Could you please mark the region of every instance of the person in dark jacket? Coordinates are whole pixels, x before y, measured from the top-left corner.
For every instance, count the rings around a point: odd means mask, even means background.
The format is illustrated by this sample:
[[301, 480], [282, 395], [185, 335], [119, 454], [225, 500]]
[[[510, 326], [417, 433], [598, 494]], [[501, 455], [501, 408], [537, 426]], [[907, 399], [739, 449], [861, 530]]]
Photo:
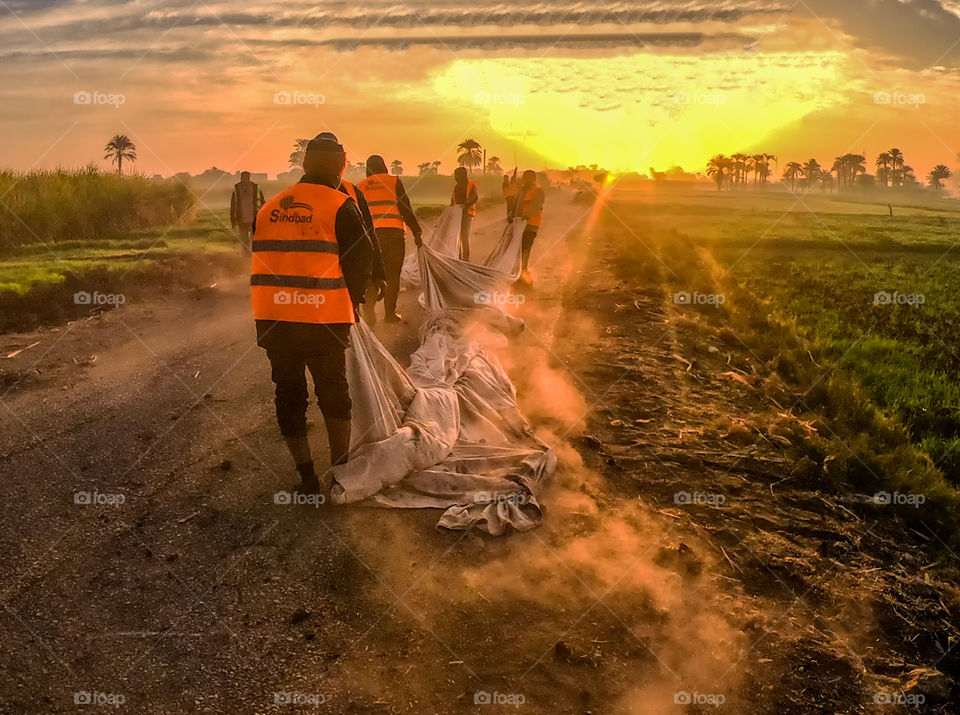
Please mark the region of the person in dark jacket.
[[365, 196], [371, 215], [382, 255], [386, 276], [386, 286], [384, 300], [385, 322], [398, 322], [403, 319], [396, 309], [400, 286], [400, 276], [405, 254], [405, 227], [409, 227], [418, 246], [421, 240], [422, 231], [400, 178], [389, 174], [384, 159], [378, 155], [372, 155], [366, 160], [366, 178], [356, 186]]
[[250, 180], [251, 172], [243, 171], [240, 176], [240, 180], [234, 187], [231, 195], [230, 216], [232, 228], [239, 230], [239, 239], [245, 251], [250, 252], [250, 240], [252, 233], [252, 227], [257, 213], [264, 203], [263, 194], [258, 185]]

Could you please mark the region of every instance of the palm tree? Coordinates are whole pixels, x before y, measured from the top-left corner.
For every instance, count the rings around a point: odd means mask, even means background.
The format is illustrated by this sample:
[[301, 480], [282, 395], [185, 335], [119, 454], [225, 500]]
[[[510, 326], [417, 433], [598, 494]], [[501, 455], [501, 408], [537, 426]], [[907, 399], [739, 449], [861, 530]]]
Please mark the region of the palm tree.
[[111, 140], [106, 144], [104, 159], [109, 159], [116, 165], [117, 169], [118, 175], [122, 176], [122, 164], [124, 160], [132, 161], [136, 161], [136, 148], [132, 141], [125, 135], [119, 134], [113, 136]]
[[952, 176], [951, 170], [946, 165], [940, 164], [935, 166], [928, 175], [927, 179], [930, 187], [937, 191], [941, 190], [943, 187], [943, 182]]
[[795, 191], [798, 178], [802, 177], [803, 171], [802, 165], [797, 162], [790, 162], [786, 165], [783, 177], [791, 182], [791, 191]]
[[841, 186], [845, 185], [847, 168], [843, 157], [836, 157], [831, 167], [831, 171], [837, 174], [837, 187], [839, 192]]
[[426, 162], [418, 165], [418, 170], [420, 177], [431, 173], [431, 168], [432, 166], [430, 162]]
[[310, 140], [308, 139], [296, 139], [294, 145], [294, 149], [291, 153], [288, 160], [288, 164], [292, 169], [296, 169], [302, 167], [305, 153]]
[[486, 167], [486, 171], [492, 174], [502, 174], [503, 170], [500, 163], [501, 161], [500, 157], [494, 156], [489, 158]]
[[749, 161], [750, 157], [744, 153], [740, 152], [734, 154], [730, 157], [733, 162], [733, 170], [735, 184], [745, 182], [747, 172], [749, 168]]
[[717, 186], [718, 191], [721, 191], [723, 182], [732, 164], [731, 159], [721, 154], [713, 157], [707, 164], [707, 175], [713, 178]]
[[459, 165], [470, 169], [474, 167], [481, 166], [483, 162], [482, 155], [482, 147], [479, 143], [472, 139], [467, 139], [459, 144], [458, 148], [461, 152], [458, 158]]
[[888, 187], [890, 176], [890, 170], [893, 159], [889, 152], [882, 152], [877, 158], [875, 163], [877, 180], [885, 187]]
[[838, 186], [845, 186], [852, 187], [855, 183], [857, 175], [866, 173], [865, 156], [858, 154], [847, 154], [837, 157], [831, 169], [837, 172]]
[[914, 173], [914, 169], [910, 166], [904, 165], [901, 171], [901, 186], [904, 187], [919, 184]]
[[763, 154], [754, 154], [750, 156], [750, 164], [754, 174], [753, 183], [756, 184], [759, 182], [759, 171], [760, 165], [763, 160]]
[[808, 191], [809, 191], [820, 178], [823, 172], [823, 171], [817, 160], [812, 158], [804, 164], [802, 169]]
[[390, 174], [397, 176], [401, 176], [403, 173], [402, 161], [398, 160], [392, 160], [390, 167]]
[[763, 184], [767, 183], [769, 177], [771, 173], [770, 168], [770, 161], [777, 158], [774, 154], [760, 153], [751, 156], [751, 163], [754, 173], [754, 182]]
[[891, 163], [891, 177], [893, 187], [902, 186], [904, 181], [904, 154], [897, 148], [893, 148], [888, 151]]
[[866, 160], [864, 155], [858, 154], [849, 154], [847, 155], [849, 167], [852, 177], [851, 184], [856, 180], [857, 175], [866, 174]]
[[431, 164], [431, 169], [433, 174], [439, 174], [439, 169], [441, 165], [441, 161], [437, 160], [438, 161], [433, 161]]

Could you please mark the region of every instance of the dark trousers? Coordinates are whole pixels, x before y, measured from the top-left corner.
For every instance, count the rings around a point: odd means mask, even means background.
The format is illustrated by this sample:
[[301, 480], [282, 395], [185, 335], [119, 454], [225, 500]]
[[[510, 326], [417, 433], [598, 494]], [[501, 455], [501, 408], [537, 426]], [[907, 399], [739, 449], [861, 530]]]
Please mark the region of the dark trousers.
[[386, 286], [384, 300], [385, 314], [389, 316], [395, 313], [400, 289], [400, 277], [405, 255], [405, 235], [403, 229], [388, 228], [386, 229], [376, 229], [376, 235], [379, 241], [386, 275]]
[[538, 233], [538, 227], [527, 226], [522, 236], [522, 270], [527, 272], [531, 250]]
[[252, 223], [239, 223], [238, 226], [239, 239], [244, 251], [247, 253], [251, 252]]
[[277, 421], [282, 435], [288, 438], [306, 437], [306, 414], [309, 396], [305, 370], [310, 371], [318, 404], [325, 419], [350, 419], [352, 407], [346, 374], [345, 351], [349, 341], [349, 325], [312, 325], [285, 323], [273, 323], [269, 331], [261, 337], [260, 343], [266, 350], [271, 366], [271, 376], [275, 386], [275, 405]]

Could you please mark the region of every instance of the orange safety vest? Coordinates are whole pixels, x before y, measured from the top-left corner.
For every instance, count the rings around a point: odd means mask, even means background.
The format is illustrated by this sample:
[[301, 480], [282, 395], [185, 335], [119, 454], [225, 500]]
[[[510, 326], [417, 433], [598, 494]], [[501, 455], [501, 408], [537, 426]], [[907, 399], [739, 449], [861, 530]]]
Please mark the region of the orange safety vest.
[[257, 215], [256, 230], [252, 244], [251, 285], [254, 319], [313, 324], [351, 324], [356, 322], [356, 314], [341, 269], [335, 228], [337, 212], [350, 197], [336, 189], [320, 184], [298, 183], [266, 202]]
[[346, 191], [349, 196], [359, 205], [356, 188], [353, 183], [342, 180], [341, 185]]
[[358, 183], [357, 187], [362, 191], [366, 199], [376, 229], [393, 228], [404, 230], [405, 225], [399, 210], [399, 206], [397, 194], [397, 177], [387, 174], [375, 174]]
[[[473, 181], [468, 181], [466, 189], [466, 199], [468, 199], [472, 191], [476, 191], [478, 196], [478, 183]], [[474, 217], [477, 215], [477, 204], [473, 202], [466, 210], [467, 215]], [[451, 199], [451, 205], [456, 205], [456, 184], [452, 190]]]
[[[522, 213], [525, 215], [533, 199], [534, 194], [540, 189], [535, 186], [526, 191], [523, 195]], [[543, 210], [542, 209], [528, 220], [528, 226], [535, 227], [540, 227], [542, 219]]]

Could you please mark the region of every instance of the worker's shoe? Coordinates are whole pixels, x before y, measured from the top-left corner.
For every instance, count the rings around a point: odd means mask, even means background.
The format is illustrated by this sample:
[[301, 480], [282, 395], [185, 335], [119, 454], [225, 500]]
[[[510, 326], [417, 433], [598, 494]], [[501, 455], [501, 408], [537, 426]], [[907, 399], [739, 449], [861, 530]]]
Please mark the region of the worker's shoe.
[[313, 461], [303, 464], [297, 465], [297, 470], [301, 478], [301, 483], [299, 487], [299, 492], [307, 494], [317, 494], [321, 493], [321, 484], [315, 470]]
[[329, 502], [331, 490], [334, 484], [334, 480], [332, 470], [328, 470], [319, 476], [319, 491], [318, 493], [323, 495], [325, 500]]
[[385, 316], [384, 322], [389, 323], [400, 323], [404, 322], [403, 316], [396, 312]]

